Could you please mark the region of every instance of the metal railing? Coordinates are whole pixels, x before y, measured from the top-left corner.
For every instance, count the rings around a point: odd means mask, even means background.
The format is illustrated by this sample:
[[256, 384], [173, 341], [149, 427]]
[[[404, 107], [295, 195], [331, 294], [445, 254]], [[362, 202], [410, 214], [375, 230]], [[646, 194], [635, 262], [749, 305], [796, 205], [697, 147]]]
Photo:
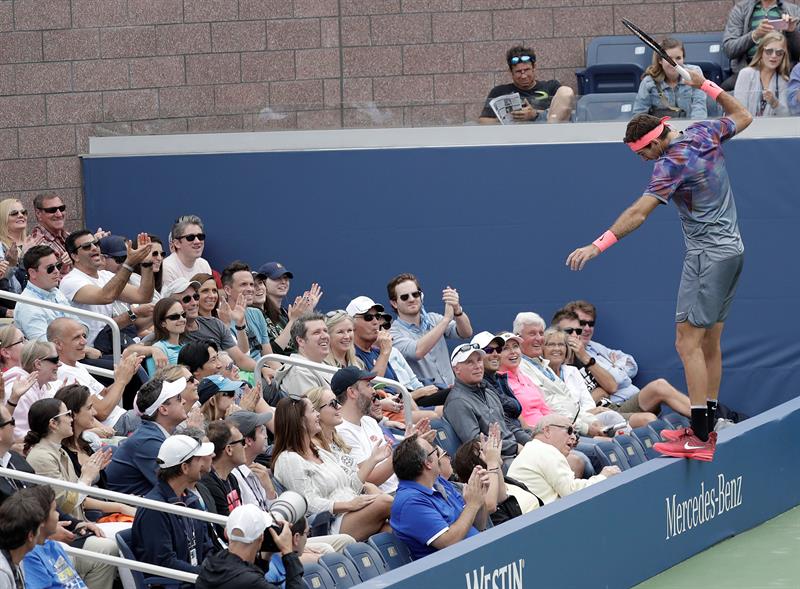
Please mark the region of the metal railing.
[[[111, 329], [112, 339], [112, 348], [113, 362], [115, 366], [119, 364], [121, 353], [121, 341], [120, 330], [114, 319], [108, 316], [92, 312], [79, 308], [45, 301], [24, 296], [6, 291], [0, 291], [0, 298], [41, 307], [62, 312], [68, 315], [73, 315], [99, 321], [109, 325]], [[95, 372], [106, 376], [111, 375], [113, 378], [113, 372], [103, 369], [96, 369], [103, 372]]]
[[[333, 374], [340, 369], [337, 367], [318, 363], [302, 358], [285, 356], [278, 354], [269, 354], [261, 357], [258, 361], [253, 374], [260, 374], [261, 368], [269, 361], [274, 361], [295, 366], [303, 367], [315, 372], [321, 372], [329, 374]], [[386, 385], [399, 392], [403, 398], [404, 416], [406, 427], [409, 427], [413, 422], [411, 405], [413, 400], [408, 390], [399, 382], [395, 380], [382, 377], [375, 377], [372, 382]]]

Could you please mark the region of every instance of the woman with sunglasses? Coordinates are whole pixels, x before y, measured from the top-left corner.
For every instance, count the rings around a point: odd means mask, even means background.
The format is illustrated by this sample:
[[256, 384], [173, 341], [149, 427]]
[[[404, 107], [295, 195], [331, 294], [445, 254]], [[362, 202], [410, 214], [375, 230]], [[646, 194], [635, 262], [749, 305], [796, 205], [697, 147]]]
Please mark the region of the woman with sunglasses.
[[[95, 452], [82, 464], [81, 475], [77, 474], [72, 462], [62, 443], [73, 436], [73, 414], [60, 399], [40, 399], [32, 405], [28, 417], [30, 429], [25, 438], [24, 443], [26, 458], [37, 474], [59, 480], [91, 486], [98, 480], [100, 471], [106, 467], [111, 459], [111, 449]], [[124, 513], [133, 514], [132, 508], [118, 503], [103, 501], [89, 497], [77, 492], [54, 488], [58, 509], [79, 519], [84, 520], [84, 509], [98, 510], [105, 513]]]
[[[21, 201], [14, 199], [5, 199], [0, 202], [0, 220], [5, 219], [5, 221], [0, 223], [0, 288], [17, 294], [21, 293], [27, 282], [27, 277], [22, 266], [22, 260], [23, 248], [28, 240], [27, 229], [27, 219], [28, 213]], [[0, 299], [0, 316], [13, 317], [14, 302]]]
[[60, 362], [54, 344], [47, 342], [32, 341], [26, 343], [22, 346], [21, 359], [22, 369], [27, 373], [25, 377], [19, 378], [13, 382], [18, 388], [30, 381], [33, 381], [30, 389], [20, 397], [13, 408], [12, 414], [16, 422], [15, 429], [15, 439], [22, 439], [28, 433], [28, 412], [33, 403], [41, 399], [52, 398], [63, 382], [57, 380], [57, 372]]
[[786, 38], [781, 32], [773, 31], [763, 37], [750, 64], [739, 72], [734, 89], [734, 97], [745, 105], [748, 111], [755, 116], [789, 116], [788, 98], [789, 58]]
[[348, 534], [358, 541], [363, 541], [373, 534], [388, 528], [387, 519], [390, 514], [392, 497], [386, 494], [364, 494], [364, 483], [355, 469], [346, 470], [335, 455], [317, 446], [313, 439], [321, 434], [320, 416], [308, 397], [291, 397], [282, 399], [277, 405], [275, 417], [275, 441], [273, 453], [273, 463], [275, 478], [286, 488], [302, 494], [307, 500], [310, 513], [328, 512], [336, 516], [331, 527], [331, 534]]
[[[166, 356], [168, 364], [177, 364], [179, 352], [183, 346], [182, 338], [186, 328], [186, 315], [181, 302], [174, 298], [168, 297], [157, 301], [153, 311], [153, 334], [154, 342], [150, 345], [161, 350]], [[146, 361], [148, 373], [152, 376], [158, 368], [153, 358], [149, 357]]]
[[2, 381], [4, 385], [4, 401], [9, 408], [9, 411], [13, 413], [22, 396], [31, 388], [36, 381], [36, 377], [32, 377], [22, 366], [21, 356], [23, 347], [27, 340], [19, 329], [13, 325], [6, 325], [0, 329], [0, 372], [2, 372]]

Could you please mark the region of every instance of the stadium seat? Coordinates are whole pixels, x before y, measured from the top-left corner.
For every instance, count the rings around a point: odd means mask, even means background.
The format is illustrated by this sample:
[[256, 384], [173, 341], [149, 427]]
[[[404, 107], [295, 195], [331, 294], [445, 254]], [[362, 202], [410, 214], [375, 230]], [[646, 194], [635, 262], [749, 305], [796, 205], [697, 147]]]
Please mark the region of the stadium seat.
[[603, 94], [592, 94], [581, 96], [577, 102], [575, 120], [579, 122], [598, 121], [614, 121], [629, 120], [633, 113], [633, 105], [637, 93], [607, 93]]
[[638, 440], [643, 450], [645, 455], [648, 460], [661, 456], [653, 447], [654, 444], [662, 441], [658, 433], [648, 425], [631, 430], [631, 435]]
[[595, 447], [600, 456], [604, 466], [618, 466], [620, 470], [626, 470], [631, 467], [627, 460], [625, 452], [621, 446], [612, 439], [608, 441], [598, 441]]
[[625, 454], [626, 460], [631, 467], [644, 463], [648, 460], [643, 448], [636, 437], [629, 435], [617, 435], [614, 439], [615, 442], [621, 446]]
[[336, 586], [332, 577], [327, 569], [316, 563], [306, 563], [304, 567], [303, 579], [307, 588], [310, 589], [336, 589]]
[[336, 589], [347, 589], [361, 583], [362, 582], [358, 572], [353, 562], [338, 552], [334, 552], [323, 555], [320, 559], [320, 564], [327, 569], [333, 579]]
[[438, 445], [448, 453], [452, 458], [455, 454], [462, 442], [461, 442], [451, 424], [443, 419], [434, 419], [430, 421], [431, 428], [436, 430], [436, 440]]
[[652, 50], [648, 47], [637, 37], [633, 35], [625, 36], [604, 36], [593, 38], [587, 48], [586, 67], [603, 64], [635, 64], [643, 71], [652, 63]]
[[362, 581], [366, 581], [379, 575], [387, 571], [383, 563], [381, 557], [376, 550], [367, 544], [362, 542], [356, 542], [345, 547], [344, 553], [353, 563]]
[[[174, 587], [179, 587], [182, 583], [178, 580], [159, 577], [145, 577], [144, 573], [131, 569], [120, 567], [120, 573], [127, 572], [132, 576], [136, 589], [145, 589], [158, 586], [167, 588]], [[138, 560], [135, 556], [131, 548], [132, 529], [130, 528], [116, 533], [116, 542], [121, 556], [126, 559], [134, 561]]]
[[689, 427], [690, 423], [689, 419], [677, 413], [671, 412], [662, 415], [662, 418], [669, 423], [671, 427], [670, 429], [679, 429]]
[[684, 44], [685, 52], [685, 63], [694, 64], [702, 67], [702, 63], [712, 64], [719, 67], [723, 80], [731, 74], [730, 60], [725, 54], [722, 48], [723, 32], [713, 32], [711, 33], [676, 33], [673, 36]]
[[336, 516], [329, 512], [321, 512], [314, 514], [308, 514], [309, 537], [328, 535], [330, 532], [331, 525]]
[[386, 532], [382, 532], [372, 535], [368, 540], [368, 544], [374, 548], [380, 555], [386, 568], [390, 570], [399, 567], [412, 561], [412, 558], [408, 547], [392, 533]]
[[659, 438], [659, 441], [662, 441], [661, 435], [661, 431], [665, 429], [673, 429], [673, 427], [670, 423], [663, 419], [658, 419], [649, 423], [648, 426], [656, 433]]
[[578, 95], [585, 95], [599, 93], [620, 93], [637, 92], [643, 73], [642, 68], [635, 64], [597, 64], [576, 72]]
[[596, 447], [597, 441], [592, 438], [586, 438], [584, 437], [579, 439], [578, 445], [574, 449], [586, 455], [589, 459], [595, 472], [599, 472], [606, 463], [605, 459], [601, 457], [600, 453]]

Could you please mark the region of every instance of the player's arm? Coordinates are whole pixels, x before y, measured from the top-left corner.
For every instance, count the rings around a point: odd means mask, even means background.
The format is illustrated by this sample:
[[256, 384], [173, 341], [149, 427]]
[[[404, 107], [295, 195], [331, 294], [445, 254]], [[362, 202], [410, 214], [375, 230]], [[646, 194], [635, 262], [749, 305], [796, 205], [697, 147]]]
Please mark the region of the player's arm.
[[618, 240], [632, 232], [639, 227], [660, 203], [658, 199], [650, 195], [644, 195], [637, 200], [620, 215], [611, 228], [591, 244], [574, 250], [568, 257], [566, 263], [572, 270], [581, 270], [587, 262], [600, 254], [603, 250], [612, 245]]
[[727, 117], [734, 121], [736, 128], [736, 134], [740, 133], [752, 123], [753, 117], [746, 107], [731, 94], [724, 91], [718, 86], [704, 77], [700, 71], [690, 70], [691, 80], [688, 84], [701, 90], [721, 105]]

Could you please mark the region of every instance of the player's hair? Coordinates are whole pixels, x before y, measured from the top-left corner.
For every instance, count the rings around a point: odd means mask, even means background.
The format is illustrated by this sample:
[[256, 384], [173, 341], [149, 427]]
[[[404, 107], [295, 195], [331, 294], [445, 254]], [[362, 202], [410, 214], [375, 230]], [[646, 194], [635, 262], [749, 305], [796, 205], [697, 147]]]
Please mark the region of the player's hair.
[[526, 47], [523, 45], [512, 46], [507, 52], [506, 55], [506, 62], [511, 70], [512, 67], [511, 60], [514, 57], [520, 57], [526, 55], [531, 56], [531, 62], [536, 62], [536, 57], [535, 52], [530, 48]]
[[[634, 116], [628, 123], [624, 140], [625, 143], [631, 143], [637, 141], [643, 137], [658, 126], [661, 122], [659, 118], [645, 113], [641, 113]], [[664, 129], [658, 139], [665, 139], [670, 131], [668, 126], [664, 124]]]
[[[662, 58], [654, 51], [652, 64], [648, 67], [642, 76], [642, 79], [649, 75], [655, 82], [660, 83], [665, 79], [665, 72], [662, 65]], [[665, 38], [659, 43], [666, 51], [678, 47], [681, 49], [684, 59], [685, 57], [685, 50], [682, 42], [673, 38]]]

